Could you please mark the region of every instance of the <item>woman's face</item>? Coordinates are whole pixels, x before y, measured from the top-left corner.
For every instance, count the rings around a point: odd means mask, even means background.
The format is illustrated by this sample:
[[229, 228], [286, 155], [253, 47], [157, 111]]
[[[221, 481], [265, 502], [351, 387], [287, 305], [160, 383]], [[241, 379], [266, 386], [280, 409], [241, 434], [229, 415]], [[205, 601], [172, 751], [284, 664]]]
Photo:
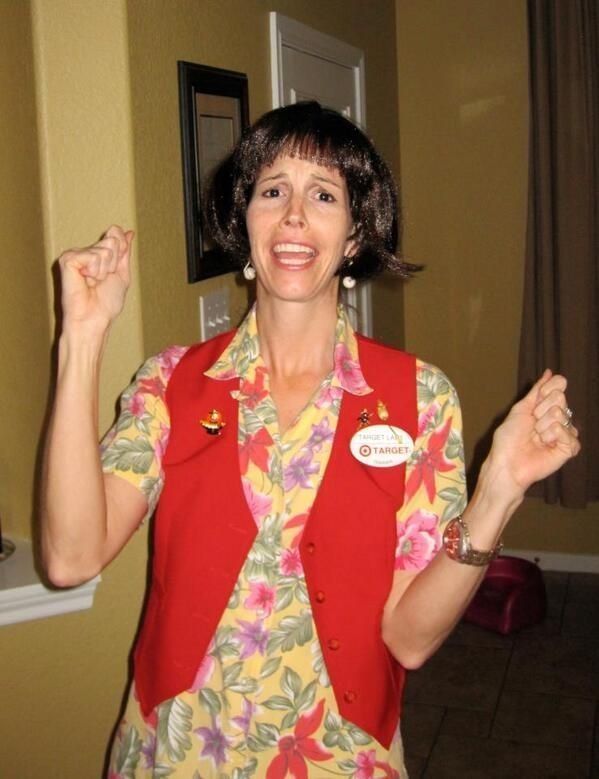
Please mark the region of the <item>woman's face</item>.
[[246, 217], [252, 260], [257, 272], [259, 293], [266, 293], [279, 299], [300, 302], [323, 296], [332, 296], [336, 301], [339, 279], [335, 274], [344, 256], [351, 256], [354, 249], [353, 241], [349, 238], [353, 229], [347, 186], [337, 169], [322, 166], [299, 158], [282, 155], [258, 174]]

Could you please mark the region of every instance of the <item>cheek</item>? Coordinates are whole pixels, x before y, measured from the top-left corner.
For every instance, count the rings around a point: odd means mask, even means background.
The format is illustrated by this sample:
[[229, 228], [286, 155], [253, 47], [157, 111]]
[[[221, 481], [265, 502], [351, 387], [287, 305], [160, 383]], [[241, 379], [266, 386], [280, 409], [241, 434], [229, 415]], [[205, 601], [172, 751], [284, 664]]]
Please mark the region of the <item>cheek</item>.
[[249, 236], [253, 236], [258, 239], [261, 234], [265, 233], [271, 228], [275, 218], [272, 207], [269, 208], [263, 201], [255, 201], [251, 200], [246, 211], [246, 228]]
[[246, 228], [250, 242], [252, 244], [260, 233], [260, 220], [259, 215], [254, 207], [253, 209], [250, 204], [246, 213]]

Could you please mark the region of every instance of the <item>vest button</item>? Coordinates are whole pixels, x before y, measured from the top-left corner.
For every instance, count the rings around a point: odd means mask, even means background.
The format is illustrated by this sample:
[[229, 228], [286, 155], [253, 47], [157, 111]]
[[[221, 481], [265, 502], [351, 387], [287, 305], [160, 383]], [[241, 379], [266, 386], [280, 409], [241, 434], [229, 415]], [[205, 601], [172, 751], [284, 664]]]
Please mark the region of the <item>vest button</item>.
[[345, 702], [349, 703], [353, 703], [356, 700], [357, 696], [356, 692], [352, 690], [346, 690], [343, 695]]
[[325, 602], [325, 593], [322, 591], [317, 591], [315, 594], [315, 598], [316, 602], [321, 603]]
[[327, 641], [327, 644], [328, 648], [334, 651], [339, 649], [340, 648], [340, 644], [339, 640], [332, 638]]
[[316, 547], [314, 543], [310, 542], [306, 544], [306, 550], [310, 555], [314, 554]]

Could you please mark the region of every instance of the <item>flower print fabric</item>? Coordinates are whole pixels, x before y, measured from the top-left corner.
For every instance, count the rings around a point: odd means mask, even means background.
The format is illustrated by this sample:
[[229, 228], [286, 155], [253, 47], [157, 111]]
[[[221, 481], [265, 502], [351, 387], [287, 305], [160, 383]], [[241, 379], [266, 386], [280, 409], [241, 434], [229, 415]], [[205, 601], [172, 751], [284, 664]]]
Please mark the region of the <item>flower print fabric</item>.
[[102, 440], [100, 447], [103, 470], [107, 473], [114, 473], [124, 478], [140, 490], [148, 501], [147, 517], [155, 509], [163, 484], [162, 459], [168, 442], [169, 432], [169, 417], [164, 398], [169, 379], [174, 369], [186, 351], [187, 347], [173, 346], [147, 361], [138, 371], [133, 383], [122, 393], [118, 420]]
[[[337, 325], [334, 369], [290, 428], [281, 435], [269, 389], [268, 373], [260, 357], [255, 311], [251, 312], [204, 381], [239, 377], [239, 457], [244, 493], [259, 531], [205, 657], [189, 690], [162, 704], [144, 721], [133, 688], [112, 749], [110, 778], [170, 776], [197, 779], [274, 779], [335, 776], [369, 779], [406, 777], [399, 731], [387, 751], [368, 734], [339, 715], [315, 629], [298, 544], [332, 450], [343, 392], [365, 395], [372, 393], [360, 368], [356, 339], [345, 313], [341, 307]], [[396, 568], [412, 571], [424, 568], [440, 548], [442, 525], [462, 510], [465, 496], [460, 410], [455, 393], [445, 376], [432, 366], [417, 362], [419, 433], [406, 473], [406, 502], [398, 514]], [[185, 350], [175, 348], [147, 362], [124, 395], [122, 415], [103, 443], [104, 470], [118, 474], [143, 491], [152, 509], [161, 488], [161, 454], [168, 438], [168, 413], [163, 399], [168, 377]], [[134, 448], [140, 457], [124, 455]]]

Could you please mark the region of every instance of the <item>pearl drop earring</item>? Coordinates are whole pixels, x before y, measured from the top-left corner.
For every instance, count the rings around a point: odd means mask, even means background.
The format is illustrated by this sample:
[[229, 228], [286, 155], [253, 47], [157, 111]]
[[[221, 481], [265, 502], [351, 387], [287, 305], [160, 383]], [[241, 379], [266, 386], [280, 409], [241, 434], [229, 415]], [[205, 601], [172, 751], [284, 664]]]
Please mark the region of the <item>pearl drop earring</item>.
[[256, 271], [249, 260], [244, 267], [242, 272], [244, 277], [247, 281], [253, 281], [256, 277]]
[[[353, 289], [356, 285], [356, 279], [348, 273], [342, 277], [342, 283], [345, 289]], [[348, 257], [343, 259], [346, 260], [345, 266], [348, 272], [351, 268], [353, 264], [353, 259]]]

